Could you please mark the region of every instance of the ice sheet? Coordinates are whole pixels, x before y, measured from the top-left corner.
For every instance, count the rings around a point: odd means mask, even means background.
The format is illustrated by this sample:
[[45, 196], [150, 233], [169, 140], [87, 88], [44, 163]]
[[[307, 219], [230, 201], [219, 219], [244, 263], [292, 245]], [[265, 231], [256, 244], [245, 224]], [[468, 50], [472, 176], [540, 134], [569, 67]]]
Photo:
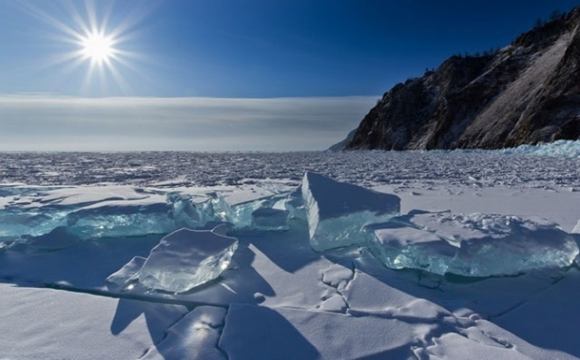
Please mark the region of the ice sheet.
[[[294, 206], [283, 206], [290, 200], [267, 207], [290, 212], [290, 230], [282, 232], [238, 231], [239, 247], [232, 259], [231, 269], [221, 274], [218, 281], [178, 294], [146, 289], [135, 280], [142, 263], [163, 235], [104, 238], [68, 242], [64, 239], [38, 237], [39, 251], [32, 251], [32, 242], [0, 252], [0, 280], [15, 286], [2, 291], [1, 355], [16, 359], [59, 358], [139, 358], [144, 356], [166, 360], [201, 354], [239, 357], [250, 353], [274, 359], [278, 354], [270, 345], [290, 338], [289, 355], [311, 350], [319, 358], [357, 357], [384, 358], [453, 359], [459, 357], [497, 358], [580, 359], [575, 333], [577, 319], [574, 300], [579, 288], [574, 267], [552, 272], [531, 271], [516, 277], [467, 278], [410, 270], [396, 271], [385, 267], [362, 248], [349, 247], [319, 254], [310, 250], [308, 229], [290, 211], [301, 208], [301, 193]], [[0, 168], [6, 181], [16, 178], [72, 184], [111, 181], [127, 183], [108, 194], [105, 186], [93, 192], [90, 187], [1, 191], [0, 207], [29, 211], [55, 209], [79, 209], [106, 202], [136, 205], [140, 200], [166, 204], [166, 193], [203, 194], [216, 191], [225, 198], [250, 200], [287, 191], [298, 185], [304, 168], [326, 174], [333, 178], [367, 187], [384, 184], [382, 191], [400, 195], [404, 209], [452, 209], [456, 213], [539, 215], [562, 224], [567, 232], [578, 222], [577, 203], [580, 199], [580, 173], [577, 159], [529, 157], [486, 153], [381, 153], [352, 152], [336, 154], [153, 154], [88, 154], [96, 160], [84, 168], [62, 164], [77, 158], [67, 154], [35, 154], [30, 160], [60, 174], [49, 179], [36, 176], [28, 166], [16, 166], [12, 155], [1, 154]], [[121, 167], [124, 158], [157, 163], [159, 169], [142, 178], [133, 177]], [[222, 307], [217, 312], [233, 312], [226, 334], [218, 315], [202, 310], [201, 303]], [[134, 188], [167, 178], [175, 178], [184, 173], [178, 189], [167, 184], [156, 190]], [[185, 303], [194, 312], [178, 321], [187, 309], [174, 316], [166, 311], [176, 305], [164, 305], [157, 302]], [[240, 177], [236, 184], [217, 187], [191, 187], [200, 184], [218, 184], [227, 177]], [[93, 171], [93, 167], [113, 162], [119, 163], [120, 171]], [[32, 287], [56, 287], [46, 297]], [[228, 344], [221, 337], [232, 339], [227, 352], [215, 343]], [[213, 164], [199, 169], [198, 156]], [[241, 303], [258, 308], [245, 315]], [[392, 328], [398, 348], [390, 348]], [[192, 204], [211, 204], [194, 197]], [[279, 333], [291, 335], [284, 339], [275, 338]], [[258, 318], [267, 320], [265, 324], [254, 321]], [[252, 343], [235, 343], [245, 338]]]

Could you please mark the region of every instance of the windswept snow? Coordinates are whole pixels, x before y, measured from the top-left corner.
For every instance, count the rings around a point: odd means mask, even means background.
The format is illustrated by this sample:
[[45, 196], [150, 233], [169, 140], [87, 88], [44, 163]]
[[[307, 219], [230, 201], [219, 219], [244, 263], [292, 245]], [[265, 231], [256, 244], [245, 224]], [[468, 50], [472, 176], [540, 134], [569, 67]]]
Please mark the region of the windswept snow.
[[43, 288], [5, 284], [0, 284], [0, 302], [2, 310], [0, 329], [0, 357], [4, 359], [48, 359], [52, 360], [67, 359], [83, 360], [116, 359], [137, 359], [164, 339], [166, 330], [188, 313], [186, 306], [151, 303], [126, 299], [117, 299]]

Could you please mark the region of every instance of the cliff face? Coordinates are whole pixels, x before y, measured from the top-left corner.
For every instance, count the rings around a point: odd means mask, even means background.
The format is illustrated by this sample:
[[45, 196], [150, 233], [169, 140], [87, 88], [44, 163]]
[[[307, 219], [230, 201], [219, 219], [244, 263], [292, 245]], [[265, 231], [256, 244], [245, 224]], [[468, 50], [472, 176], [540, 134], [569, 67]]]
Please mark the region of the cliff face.
[[436, 70], [393, 87], [364, 118], [354, 133], [332, 148], [400, 150], [472, 148], [499, 148], [553, 141], [560, 139], [580, 139], [580, 6], [570, 13], [521, 35], [509, 46], [494, 53], [481, 56], [451, 57]]

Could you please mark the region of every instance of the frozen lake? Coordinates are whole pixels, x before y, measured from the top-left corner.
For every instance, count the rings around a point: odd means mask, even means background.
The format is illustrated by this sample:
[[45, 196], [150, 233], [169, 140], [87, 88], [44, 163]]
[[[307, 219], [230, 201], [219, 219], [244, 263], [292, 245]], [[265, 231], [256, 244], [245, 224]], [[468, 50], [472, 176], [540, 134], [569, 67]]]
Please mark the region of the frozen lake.
[[579, 157], [565, 157], [527, 156], [494, 152], [307, 152], [277, 153], [199, 153], [177, 152], [129, 152], [125, 153], [0, 153], [0, 183], [20, 182], [32, 185], [81, 185], [101, 183], [152, 185], [163, 183], [167, 185], [199, 186], [249, 184], [257, 180], [286, 180], [297, 185], [306, 170], [330, 176], [338, 180], [366, 186], [389, 184], [403, 185], [415, 182], [444, 181], [449, 185], [467, 185], [476, 183], [485, 187], [497, 185], [535, 187], [557, 186], [580, 187]]
[[[277, 205], [302, 182], [306, 171], [315, 172], [332, 179], [396, 196], [402, 216], [414, 210], [434, 214], [425, 228], [381, 233], [386, 244], [394, 233], [401, 248], [413, 241], [437, 256], [428, 243], [441, 241], [441, 229], [459, 235], [460, 241], [473, 242], [480, 236], [505, 232], [514, 245], [499, 248], [517, 255], [526, 244], [518, 234], [531, 231], [538, 247], [551, 242], [540, 234], [552, 234], [576, 246], [578, 235], [570, 234], [580, 218], [580, 160], [576, 155], [551, 157], [516, 153], [481, 152], [217, 153], [144, 152], [140, 153], [0, 153], [0, 230], [4, 239], [0, 244], [0, 358], [15, 359], [362, 359], [580, 359], [580, 348], [576, 339], [580, 270], [577, 262], [557, 268], [522, 267], [523, 271], [501, 276], [467, 278], [408, 268], [394, 271], [373, 254], [363, 242], [319, 252], [312, 248], [313, 223], [325, 220], [324, 204], [331, 204], [328, 214], [345, 204], [346, 212], [372, 203], [346, 185], [309, 184], [308, 201], [317, 203], [306, 210], [308, 217], [277, 230], [244, 229], [256, 219], [234, 218], [232, 214], [246, 214], [245, 203], [268, 207], [275, 214], [285, 214]], [[204, 220], [233, 222], [234, 229], [227, 234], [238, 239], [237, 249], [218, 278], [192, 290], [176, 293], [149, 288], [138, 280], [139, 270], [157, 247], [157, 262], [165, 260], [158, 244], [162, 238], [180, 224], [198, 225]], [[184, 202], [191, 201], [201, 213], [182, 212]], [[518, 227], [502, 226], [504, 219], [514, 219]], [[180, 270], [169, 262], [167, 271]]]

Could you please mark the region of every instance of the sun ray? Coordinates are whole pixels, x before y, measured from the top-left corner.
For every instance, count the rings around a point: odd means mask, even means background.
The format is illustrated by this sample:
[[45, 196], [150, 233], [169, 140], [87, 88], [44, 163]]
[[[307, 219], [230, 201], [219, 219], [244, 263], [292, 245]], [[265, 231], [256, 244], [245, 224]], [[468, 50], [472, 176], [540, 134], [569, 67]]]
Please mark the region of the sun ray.
[[79, 34], [71, 27], [67, 25], [53, 16], [30, 4], [25, 2], [18, 3], [24, 11], [33, 16], [37, 18], [51, 26], [57, 29], [70, 36], [75, 37]]
[[[25, 0], [18, 3], [23, 10], [57, 30], [54, 34], [47, 34], [62, 43], [75, 48], [65, 52], [36, 66], [55, 69], [60, 66], [57, 72], [61, 74], [55, 81], [56, 84], [74, 79], [71, 75], [74, 71], [84, 68], [86, 72], [79, 82], [80, 92], [84, 94], [107, 93], [107, 81], [114, 88], [127, 95], [130, 91], [130, 86], [122, 74], [127, 70], [139, 73], [135, 62], [141, 62], [145, 59], [143, 55], [121, 49], [125, 43], [131, 42], [135, 37], [138, 30], [138, 26], [152, 10], [151, 5], [156, 2], [149, 3], [145, 8], [139, 7], [132, 8], [122, 18], [116, 15], [113, 19], [113, 3], [90, 0], [68, 1], [62, 2], [58, 7], [50, 7], [29, 2]], [[66, 17], [61, 16], [66, 13]]]
[[111, 67], [110, 70], [112, 74], [113, 79], [117, 85], [124, 93], [128, 93], [129, 91], [129, 85], [121, 75], [116, 67]]

